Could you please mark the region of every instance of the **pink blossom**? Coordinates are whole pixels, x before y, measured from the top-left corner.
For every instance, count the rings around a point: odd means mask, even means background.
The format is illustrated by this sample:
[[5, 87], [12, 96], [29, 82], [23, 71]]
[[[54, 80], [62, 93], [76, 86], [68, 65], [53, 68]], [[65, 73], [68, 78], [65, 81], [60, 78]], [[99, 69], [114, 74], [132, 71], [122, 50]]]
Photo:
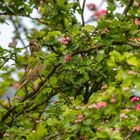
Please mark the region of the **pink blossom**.
[[128, 74], [132, 75], [136, 75], [138, 73], [132, 70], [130, 70], [129, 69]]
[[102, 32], [102, 34], [106, 34], [107, 33], [111, 31], [107, 28], [105, 28]]
[[137, 125], [133, 127], [132, 130], [134, 132], [140, 132], [140, 125]]
[[92, 105], [88, 105], [89, 110], [90, 109], [97, 108], [97, 105], [95, 104], [90, 104]]
[[96, 5], [92, 3], [90, 3], [86, 5], [89, 10], [95, 10], [96, 9]]
[[72, 59], [72, 55], [71, 54], [67, 54], [64, 59], [64, 62], [66, 62]]
[[131, 100], [132, 103], [137, 102], [139, 99], [139, 97], [134, 96]]
[[138, 104], [136, 108], [136, 109], [140, 111], [140, 104]]
[[123, 87], [124, 92], [125, 91], [128, 91], [129, 89], [129, 87]]
[[78, 117], [78, 119], [83, 119], [84, 117], [84, 115], [83, 114], [79, 114]]
[[125, 113], [121, 113], [120, 116], [121, 119], [127, 119], [128, 117]]
[[130, 38], [128, 39], [136, 42], [140, 42], [140, 38]]
[[106, 84], [102, 86], [101, 89], [103, 89], [107, 88], [107, 84]]
[[96, 18], [99, 19], [103, 16], [107, 14], [107, 10], [101, 10], [96, 12], [95, 11], [94, 16], [98, 17]]
[[20, 83], [18, 82], [16, 82], [12, 84], [12, 86], [14, 89], [18, 89], [20, 85]]
[[79, 114], [77, 118], [74, 122], [74, 124], [78, 123], [82, 121], [83, 121], [84, 117], [84, 115], [83, 114]]
[[59, 38], [61, 39], [59, 40], [61, 44], [65, 45], [69, 43], [67, 42], [69, 42], [71, 38], [69, 37], [61, 37], [63, 38]]
[[105, 108], [107, 106], [107, 102], [99, 102], [98, 101], [97, 106], [98, 109]]
[[136, 25], [140, 25], [140, 20], [139, 19], [135, 19], [134, 22]]
[[112, 97], [110, 101], [111, 103], [115, 103], [116, 102], [116, 98], [114, 97]]

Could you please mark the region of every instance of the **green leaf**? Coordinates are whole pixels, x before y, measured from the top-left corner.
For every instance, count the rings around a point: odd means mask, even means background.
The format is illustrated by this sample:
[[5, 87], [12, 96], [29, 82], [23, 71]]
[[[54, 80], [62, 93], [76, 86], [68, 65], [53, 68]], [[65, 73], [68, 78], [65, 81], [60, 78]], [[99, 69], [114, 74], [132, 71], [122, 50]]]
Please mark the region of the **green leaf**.
[[107, 62], [107, 65], [110, 67], [116, 67], [117, 66], [114, 60], [113, 59], [109, 59]]
[[49, 80], [52, 86], [53, 84], [53, 86], [56, 85], [57, 81], [57, 78], [55, 77], [51, 77]]
[[91, 25], [87, 25], [83, 27], [82, 30], [83, 31], [89, 32], [93, 32], [94, 28], [95, 27]]
[[66, 1], [64, 0], [57, 0], [57, 4], [61, 6], [65, 6], [64, 2]]
[[117, 73], [116, 78], [115, 76], [116, 80], [118, 80], [120, 81], [127, 78], [128, 76], [126, 72], [122, 69], [120, 69]]
[[139, 64], [139, 62], [135, 56], [134, 56], [132, 57], [131, 57], [126, 60], [128, 64], [134, 66], [138, 66]]
[[46, 91], [47, 93], [51, 93], [53, 89], [51, 88], [47, 88]]
[[82, 73], [84, 74], [85, 81], [86, 79], [88, 81], [89, 80], [89, 76], [87, 72]]
[[103, 131], [102, 132], [98, 132], [95, 134], [99, 137], [98, 138], [104, 139], [108, 139], [109, 137], [107, 133]]
[[49, 119], [48, 118], [46, 122], [48, 126], [53, 126], [54, 124], [54, 119], [50, 118]]
[[37, 134], [41, 140], [42, 137], [43, 139], [43, 136], [47, 135], [47, 129], [45, 123], [40, 123], [37, 127]]
[[114, 3], [108, 2], [108, 10], [112, 11], [111, 12], [115, 11], [116, 7], [116, 5]]

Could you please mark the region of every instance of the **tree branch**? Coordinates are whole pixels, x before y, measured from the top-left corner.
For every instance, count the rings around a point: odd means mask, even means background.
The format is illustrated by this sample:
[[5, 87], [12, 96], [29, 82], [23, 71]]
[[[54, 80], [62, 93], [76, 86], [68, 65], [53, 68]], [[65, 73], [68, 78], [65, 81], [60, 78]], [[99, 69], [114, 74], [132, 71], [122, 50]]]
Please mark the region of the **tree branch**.
[[16, 25], [15, 22], [11, 16], [10, 19], [12, 23], [14, 28], [15, 28], [15, 32], [16, 32], [20, 41], [24, 47], [25, 49], [26, 47], [26, 45], [20, 35], [19, 30], [19, 26]]
[[129, 131], [129, 134], [123, 139], [126, 140], [130, 140], [128, 139], [132, 136], [133, 132], [132, 130], [130, 133]]
[[[22, 99], [21, 99], [20, 103], [21, 101], [21, 103], [34, 96], [36, 96], [36, 95], [48, 80], [55, 72], [62, 64], [59, 64], [55, 66], [54, 67], [43, 81], [41, 81], [37, 88], [29, 93]], [[3, 123], [8, 117], [16, 108], [16, 106], [12, 106], [9, 110], [5, 115], [3, 115], [2, 119]]]
[[0, 69], [10, 60], [8, 59], [7, 59], [0, 65]]
[[78, 0], [77, 1], [79, 5], [79, 8], [81, 12], [81, 18], [83, 27], [85, 25], [84, 16], [84, 12], [85, 4], [86, 0], [83, 1], [83, 4], [81, 8], [80, 3], [80, 1]]
[[87, 94], [85, 91], [84, 98], [84, 103], [87, 103], [90, 97], [93, 93], [94, 92], [99, 91], [97, 90], [101, 89], [102, 84], [103, 80], [103, 79], [99, 82], [94, 82], [93, 81], [92, 86], [89, 92]]
[[133, 5], [134, 1], [135, 0], [129, 0], [129, 1], [123, 12], [123, 14], [127, 15], [128, 12]]
[[133, 42], [127, 42], [127, 45], [129, 45], [135, 48], [139, 48], [140, 50], [140, 44]]
[[44, 85], [49, 79], [56, 71], [58, 68], [59, 70], [59, 66], [60, 67], [63, 65], [59, 63], [58, 65], [54, 66], [54, 67], [43, 81], [40, 82], [37, 88], [26, 95], [25, 98], [24, 98], [20, 101], [23, 102], [31, 97], [35, 96], [41, 89]]

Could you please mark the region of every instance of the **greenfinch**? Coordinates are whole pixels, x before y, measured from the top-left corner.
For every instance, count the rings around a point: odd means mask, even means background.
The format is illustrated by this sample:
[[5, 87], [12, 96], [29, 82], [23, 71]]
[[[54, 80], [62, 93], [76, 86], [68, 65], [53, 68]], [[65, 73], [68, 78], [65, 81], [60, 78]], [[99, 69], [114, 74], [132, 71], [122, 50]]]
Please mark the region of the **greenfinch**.
[[[32, 64], [28, 64], [25, 71], [23, 81], [20, 85], [18, 89], [18, 90], [20, 89], [28, 83], [31, 82], [33, 82], [40, 77], [42, 73], [45, 69], [46, 68], [45, 64], [41, 63], [43, 62], [39, 62], [33, 67], [32, 68]], [[36, 52], [38, 52], [42, 51], [41, 45], [40, 45], [36, 39], [32, 39], [29, 44], [30, 54], [30, 56], [35, 57], [36, 57]]]
[[28, 73], [26, 74], [24, 78], [22, 83], [20, 85], [18, 89], [19, 90], [20, 89], [28, 83], [30, 82], [34, 82], [40, 75], [41, 77], [42, 72], [44, 71], [46, 67], [43, 63], [39, 62], [33, 69], [29, 69]]

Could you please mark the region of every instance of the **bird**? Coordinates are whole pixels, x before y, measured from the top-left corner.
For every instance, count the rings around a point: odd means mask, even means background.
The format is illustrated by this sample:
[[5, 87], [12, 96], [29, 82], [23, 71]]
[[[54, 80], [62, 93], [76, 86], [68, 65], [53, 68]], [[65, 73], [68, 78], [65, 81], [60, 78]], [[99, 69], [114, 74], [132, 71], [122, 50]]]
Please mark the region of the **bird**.
[[[46, 66], [40, 59], [33, 68], [32, 63], [28, 64], [26, 67], [25, 74], [24, 72], [24, 77], [22, 81], [17, 90], [18, 91], [23, 87], [30, 82], [34, 83], [34, 81], [38, 79], [41, 75], [45, 69], [46, 67]], [[28, 57], [34, 57], [34, 58], [36, 57], [36, 53], [39, 52], [43, 51], [42, 50], [42, 48], [38, 41], [36, 39], [32, 39], [29, 44], [28, 47], [29, 45], [30, 52], [30, 56]]]
[[44, 64], [41, 62], [40, 62], [37, 64], [36, 65], [33, 69], [29, 69], [28, 72], [25, 73], [27, 73], [24, 78], [23, 81], [18, 88], [18, 91], [20, 89], [28, 83], [30, 82], [34, 82], [40, 75], [41, 77], [42, 72], [44, 71], [46, 67], [45, 64]]
[[36, 39], [32, 39], [29, 44], [28, 46], [29, 46], [30, 51], [31, 55], [30, 53], [31, 56], [35, 56], [35, 53], [43, 50], [42, 49], [42, 48], [38, 41]]

